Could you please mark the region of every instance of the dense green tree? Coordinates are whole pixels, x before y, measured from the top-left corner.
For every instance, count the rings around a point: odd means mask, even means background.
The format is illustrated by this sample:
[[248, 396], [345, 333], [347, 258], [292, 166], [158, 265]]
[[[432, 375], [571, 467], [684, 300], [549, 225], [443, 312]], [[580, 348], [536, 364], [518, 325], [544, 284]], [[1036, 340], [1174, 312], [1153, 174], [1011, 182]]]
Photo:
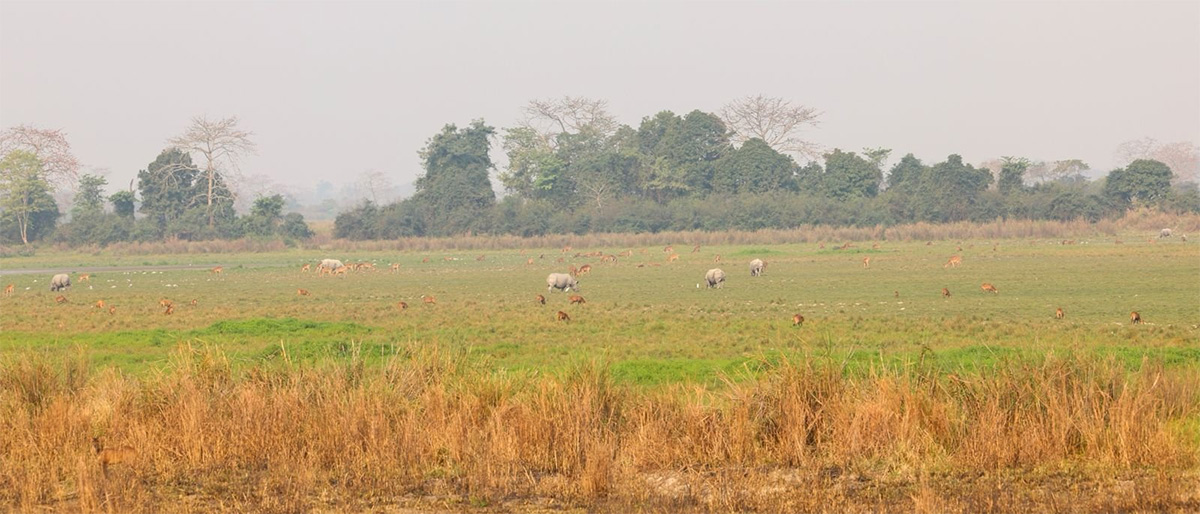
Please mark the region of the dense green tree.
[[754, 138], [748, 140], [726, 157], [718, 161], [712, 182], [713, 192], [724, 194], [755, 193], [783, 190], [794, 190], [797, 166], [790, 156], [779, 153], [760, 139]]
[[[833, 198], [866, 197], [873, 197], [877, 195], [882, 179], [882, 172], [877, 164], [852, 152], [844, 152], [836, 148], [834, 151], [825, 155], [825, 167], [821, 182], [825, 194]], [[880, 155], [875, 155], [876, 162], [880, 162]]]
[[264, 237], [276, 235], [278, 226], [282, 223], [282, 213], [285, 201], [282, 195], [276, 194], [269, 196], [262, 196], [256, 199], [251, 208], [250, 214], [242, 218], [246, 234]]
[[109, 200], [113, 206], [113, 211], [118, 217], [131, 219], [134, 217], [135, 209], [136, 195], [131, 191], [118, 191], [110, 196]]
[[447, 235], [470, 230], [476, 225], [487, 210], [495, 204], [495, 197], [488, 174], [493, 167], [489, 156], [490, 138], [494, 133], [494, 129], [478, 119], [468, 127], [461, 129], [452, 124], [446, 125], [441, 132], [430, 139], [420, 154], [425, 172], [415, 183], [417, 190], [413, 198], [426, 212], [427, 225], [434, 228], [433, 234]]
[[23, 244], [27, 245], [52, 231], [59, 214], [57, 206], [50, 194], [51, 189], [40, 161], [33, 153], [22, 150], [14, 150], [5, 155], [0, 162], [0, 217], [7, 226], [3, 231], [7, 236], [15, 235]]
[[970, 165], [962, 162], [961, 156], [955, 154], [949, 156], [945, 162], [939, 163], [925, 170], [910, 193], [916, 201], [916, 218], [920, 220], [942, 222], [966, 220], [970, 218], [972, 207], [981, 194], [986, 191], [992, 180], [992, 174], [987, 169], [977, 169]]
[[74, 202], [71, 212], [73, 218], [88, 216], [95, 216], [103, 213], [104, 207], [104, 188], [108, 182], [104, 177], [86, 174], [80, 177]]
[[182, 216], [185, 210], [194, 203], [194, 191], [195, 183], [200, 171], [192, 163], [190, 155], [173, 148], [163, 150], [145, 170], [139, 171], [137, 181], [142, 203], [140, 209], [158, 228], [160, 235], [168, 224]]
[[913, 154], [909, 153], [902, 158], [902, 160], [892, 167], [888, 174], [887, 181], [887, 185], [889, 189], [896, 188], [910, 181], [914, 182], [920, 179], [927, 167], [917, 158]]
[[1004, 194], [1009, 194], [1023, 191], [1025, 174], [1032, 164], [1030, 159], [1007, 156], [1002, 157], [1002, 163], [997, 184], [997, 189]]
[[284, 215], [282, 223], [279, 228], [279, 235], [291, 239], [307, 239], [313, 236], [313, 232], [304, 219], [303, 215], [299, 213], [293, 212]]
[[1131, 162], [1127, 167], [1115, 170], [1109, 173], [1105, 183], [1104, 194], [1120, 204], [1127, 205], [1135, 201], [1150, 205], [1156, 205], [1167, 198], [1171, 187], [1170, 182], [1173, 174], [1169, 167], [1158, 161], [1146, 159], [1141, 159]]

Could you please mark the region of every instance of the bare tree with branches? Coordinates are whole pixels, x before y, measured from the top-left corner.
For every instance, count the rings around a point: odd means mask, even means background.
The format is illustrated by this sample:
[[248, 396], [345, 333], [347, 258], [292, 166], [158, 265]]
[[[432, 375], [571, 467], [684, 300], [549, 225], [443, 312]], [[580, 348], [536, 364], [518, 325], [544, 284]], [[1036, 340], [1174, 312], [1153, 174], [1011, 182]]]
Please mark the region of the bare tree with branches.
[[16, 150], [24, 150], [34, 155], [41, 162], [46, 180], [56, 189], [73, 185], [78, 179], [80, 164], [73, 154], [65, 133], [60, 129], [41, 129], [28, 125], [19, 125], [0, 132], [0, 158]]
[[822, 113], [813, 108], [794, 104], [781, 98], [758, 95], [737, 99], [724, 106], [718, 115], [733, 132], [732, 142], [739, 145], [752, 138], [757, 138], [764, 141], [772, 148], [782, 153], [792, 153], [809, 158], [819, 155], [821, 148], [815, 143], [802, 139], [799, 133], [806, 127], [816, 127], [819, 123], [818, 119]]
[[[235, 116], [218, 120], [209, 120], [205, 115], [192, 118], [192, 123], [182, 135], [169, 139], [168, 144], [185, 152], [196, 152], [204, 158], [205, 165], [204, 176], [207, 183], [207, 192], [203, 194], [206, 204], [206, 211], [210, 229], [214, 224], [214, 200], [220, 200], [216, 196], [221, 194], [218, 187], [219, 173], [228, 181], [239, 171], [238, 162], [245, 154], [254, 154], [257, 146], [251, 140], [252, 132], [240, 130], [237, 126], [239, 119]], [[232, 192], [232, 186], [225, 190]]]
[[1142, 139], [1127, 141], [1118, 146], [1115, 155], [1119, 164], [1127, 164], [1138, 159], [1152, 159], [1166, 164], [1174, 174], [1173, 183], [1179, 183], [1193, 181], [1200, 177], [1200, 147], [1191, 142], [1183, 141], [1172, 143], [1160, 143], [1155, 139], [1147, 137]]
[[548, 143], [553, 146], [555, 137], [562, 133], [577, 133], [585, 131], [592, 131], [604, 136], [611, 136], [618, 127], [617, 121], [607, 110], [607, 101], [578, 97], [565, 96], [560, 99], [532, 100], [523, 109], [524, 118], [521, 122], [523, 126], [533, 129], [538, 134]]

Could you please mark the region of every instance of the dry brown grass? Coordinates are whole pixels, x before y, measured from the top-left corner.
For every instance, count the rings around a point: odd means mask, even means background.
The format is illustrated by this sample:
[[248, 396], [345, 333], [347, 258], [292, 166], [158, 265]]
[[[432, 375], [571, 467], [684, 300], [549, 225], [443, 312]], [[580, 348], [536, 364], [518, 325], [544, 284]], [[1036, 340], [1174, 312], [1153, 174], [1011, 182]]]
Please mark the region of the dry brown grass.
[[[581, 366], [562, 376], [517, 377], [466, 367], [462, 360], [426, 351], [403, 352], [379, 368], [366, 368], [360, 359], [319, 368], [281, 365], [236, 374], [219, 351], [183, 347], [161, 375], [138, 381], [109, 370], [90, 373], [85, 354], [55, 366], [34, 355], [11, 360], [0, 376], [0, 504], [1, 510], [294, 512], [318, 510], [543, 510], [573, 507], [596, 511], [906, 511], [910, 512], [1099, 511], [1196, 511], [1196, 438], [1172, 427], [1196, 418], [1200, 397], [1200, 373], [1193, 369], [1166, 369], [1148, 363], [1131, 373], [1113, 363], [1091, 360], [1013, 362], [973, 375], [941, 376], [915, 363], [902, 371], [888, 368], [850, 377], [831, 365], [782, 363], [756, 379], [731, 379], [716, 391], [687, 386], [650, 392], [617, 386], [602, 366]], [[112, 467], [106, 480], [90, 443], [94, 436], [139, 449], [137, 461]]]

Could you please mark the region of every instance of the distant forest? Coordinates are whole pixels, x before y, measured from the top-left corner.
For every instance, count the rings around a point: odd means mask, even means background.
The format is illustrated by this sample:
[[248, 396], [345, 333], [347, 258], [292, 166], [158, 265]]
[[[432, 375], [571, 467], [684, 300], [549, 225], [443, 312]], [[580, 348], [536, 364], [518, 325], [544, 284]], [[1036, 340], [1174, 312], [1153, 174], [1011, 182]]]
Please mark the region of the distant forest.
[[[1160, 145], [1151, 140], [1133, 141], [1122, 150], [1129, 163], [1094, 181], [1085, 177], [1088, 165], [1078, 160], [1039, 162], [1011, 155], [971, 166], [956, 154], [932, 163], [885, 148], [821, 149], [802, 137], [819, 122], [820, 112], [779, 99], [758, 96], [735, 100], [715, 114], [696, 110], [681, 116], [667, 110], [644, 118], [636, 128], [615, 122], [602, 101], [571, 97], [530, 103], [520, 124], [498, 131], [479, 119], [462, 128], [450, 123], [431, 137], [419, 154], [424, 171], [411, 197], [382, 205], [368, 199], [336, 215], [334, 237], [356, 240], [471, 234], [537, 236], [553, 234], [784, 229], [805, 225], [862, 226], [1012, 219], [1094, 221], [1121, 216], [1131, 208], [1149, 207], [1170, 213], [1200, 212], [1200, 190], [1196, 182], [1200, 151], [1191, 143]], [[228, 177], [237, 171], [237, 160], [255, 149], [250, 133], [239, 129], [237, 118], [214, 120], [196, 118], [184, 133], [168, 140], [168, 146], [137, 175], [135, 188], [106, 196], [104, 177], [77, 173], [79, 167], [62, 132], [19, 126], [0, 132], [0, 245], [28, 245], [40, 241], [78, 246], [143, 241], [261, 238], [297, 243], [313, 235], [301, 214], [284, 212], [289, 200], [282, 194], [259, 194], [246, 214], [238, 215]], [[57, 199], [69, 184], [74, 193], [66, 223]], [[490, 156], [497, 143], [508, 159], [507, 165], [498, 170]], [[506, 194], [498, 199], [493, 186], [493, 175]]]

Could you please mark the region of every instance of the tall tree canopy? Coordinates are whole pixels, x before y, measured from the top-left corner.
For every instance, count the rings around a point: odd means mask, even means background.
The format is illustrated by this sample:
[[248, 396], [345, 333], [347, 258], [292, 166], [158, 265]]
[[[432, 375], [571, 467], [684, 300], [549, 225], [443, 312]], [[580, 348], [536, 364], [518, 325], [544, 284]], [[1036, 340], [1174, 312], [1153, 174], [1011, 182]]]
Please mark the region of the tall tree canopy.
[[489, 176], [493, 166], [489, 156], [490, 138], [496, 131], [481, 120], [476, 120], [467, 127], [460, 129], [452, 124], [446, 125], [441, 132], [432, 137], [419, 153], [426, 173], [416, 180], [416, 191], [413, 200], [425, 210], [430, 218], [435, 218], [440, 223], [432, 225], [437, 234], [452, 234], [471, 229], [480, 215], [495, 204], [495, 197]]

